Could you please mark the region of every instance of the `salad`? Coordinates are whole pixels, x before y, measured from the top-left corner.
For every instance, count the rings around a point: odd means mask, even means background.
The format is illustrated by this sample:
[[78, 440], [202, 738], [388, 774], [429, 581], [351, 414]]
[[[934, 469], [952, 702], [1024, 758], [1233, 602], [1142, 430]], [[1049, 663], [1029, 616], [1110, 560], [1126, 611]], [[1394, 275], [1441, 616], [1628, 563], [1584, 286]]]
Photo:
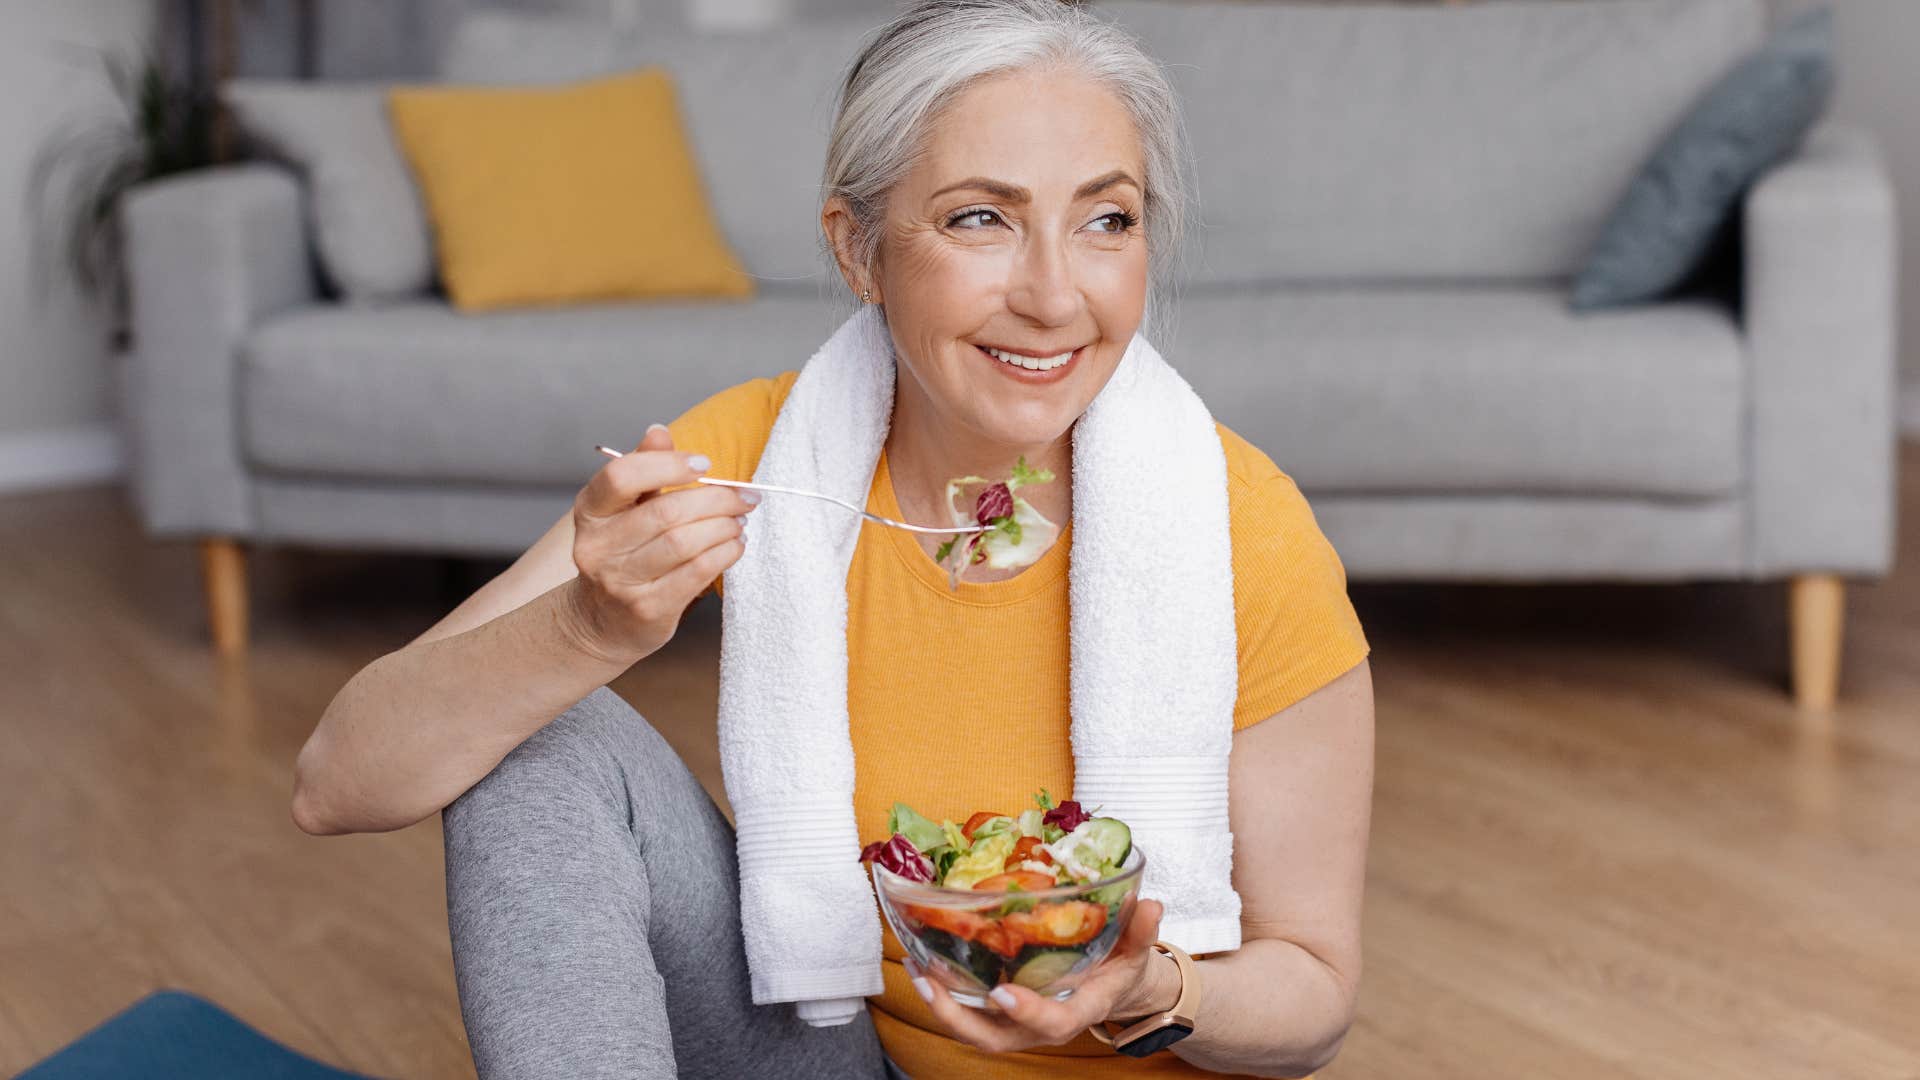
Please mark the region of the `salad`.
[[[896, 803], [889, 818], [890, 838], [867, 845], [859, 858], [889, 872], [876, 875], [884, 909], [904, 947], [926, 968], [959, 976], [964, 985], [952, 989], [979, 991], [1009, 980], [1045, 993], [1061, 989], [1063, 979], [1087, 971], [1110, 951], [1131, 911], [1139, 877], [1130, 828], [1117, 819], [1092, 815], [1074, 800], [1055, 803], [1044, 789], [1035, 798], [1036, 806], [1014, 815], [991, 811], [976, 812], [963, 824], [930, 820], [903, 803]], [[928, 894], [914, 885], [959, 891], [963, 894]]]
[[[941, 545], [934, 559], [949, 570], [950, 587], [956, 589], [967, 569], [982, 562], [994, 569], [1017, 569], [1037, 562], [1058, 535], [1060, 529], [1016, 493], [1023, 487], [1050, 482], [1055, 478], [1051, 470], [1030, 468], [1021, 456], [1007, 481], [990, 483], [984, 477], [968, 476], [948, 481], [946, 499], [956, 526], [989, 525], [987, 531], [958, 536]], [[968, 493], [973, 493], [971, 513], [963, 509]]]

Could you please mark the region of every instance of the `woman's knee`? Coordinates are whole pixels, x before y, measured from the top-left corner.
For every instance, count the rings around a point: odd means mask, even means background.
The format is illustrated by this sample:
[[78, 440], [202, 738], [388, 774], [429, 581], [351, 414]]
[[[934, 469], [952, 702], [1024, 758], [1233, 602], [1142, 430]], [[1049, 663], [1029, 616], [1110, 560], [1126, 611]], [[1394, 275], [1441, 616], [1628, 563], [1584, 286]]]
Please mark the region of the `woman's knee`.
[[484, 805], [504, 803], [598, 801], [610, 806], [625, 806], [625, 779], [619, 763], [619, 744], [637, 729], [648, 730], [644, 718], [604, 686], [570, 707], [517, 746], [484, 777], [446, 809], [449, 828]]

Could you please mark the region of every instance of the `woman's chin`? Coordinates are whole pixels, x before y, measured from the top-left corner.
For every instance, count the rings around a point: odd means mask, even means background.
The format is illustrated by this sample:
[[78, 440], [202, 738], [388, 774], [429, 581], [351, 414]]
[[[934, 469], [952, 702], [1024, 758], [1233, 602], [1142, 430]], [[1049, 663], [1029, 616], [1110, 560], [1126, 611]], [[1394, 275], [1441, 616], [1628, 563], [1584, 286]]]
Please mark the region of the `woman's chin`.
[[1094, 369], [1081, 364], [1091, 350], [1082, 348], [1066, 363], [1046, 372], [1015, 367], [984, 353], [971, 379], [964, 406], [975, 415], [975, 429], [992, 442], [1008, 447], [1039, 447], [1051, 445], [1067, 433], [1098, 389], [1084, 386]]
[[1078, 410], [1063, 411], [1049, 408], [1044, 410], [1019, 409], [1009, 414], [977, 418], [977, 428], [988, 442], [1002, 447], [1035, 450], [1052, 445], [1068, 433], [1079, 414]]

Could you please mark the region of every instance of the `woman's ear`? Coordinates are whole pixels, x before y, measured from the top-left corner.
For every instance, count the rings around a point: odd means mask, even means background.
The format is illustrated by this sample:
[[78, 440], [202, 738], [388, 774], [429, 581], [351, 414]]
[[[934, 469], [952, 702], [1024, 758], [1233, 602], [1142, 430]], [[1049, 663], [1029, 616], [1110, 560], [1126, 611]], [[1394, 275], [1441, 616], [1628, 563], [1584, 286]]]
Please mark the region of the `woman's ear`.
[[822, 211], [821, 224], [843, 278], [853, 292], [864, 300], [880, 301], [877, 284], [872, 280], [867, 267], [860, 264], [857, 258], [857, 241], [858, 225], [846, 200], [838, 195], [827, 201]]

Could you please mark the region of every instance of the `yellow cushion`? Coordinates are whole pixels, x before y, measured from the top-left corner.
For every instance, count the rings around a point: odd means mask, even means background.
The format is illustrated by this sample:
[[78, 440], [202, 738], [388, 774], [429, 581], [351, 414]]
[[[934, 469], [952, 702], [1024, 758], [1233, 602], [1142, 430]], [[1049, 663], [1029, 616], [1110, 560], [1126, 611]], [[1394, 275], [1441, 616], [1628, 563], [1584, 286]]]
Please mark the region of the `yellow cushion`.
[[394, 90], [389, 100], [397, 138], [418, 179], [435, 233], [441, 274], [454, 304], [463, 310], [639, 297], [686, 296], [747, 297], [753, 286], [723, 239], [704, 197], [696, 164], [681, 125], [672, 83], [663, 69], [650, 69], [563, 87], [425, 87]]

